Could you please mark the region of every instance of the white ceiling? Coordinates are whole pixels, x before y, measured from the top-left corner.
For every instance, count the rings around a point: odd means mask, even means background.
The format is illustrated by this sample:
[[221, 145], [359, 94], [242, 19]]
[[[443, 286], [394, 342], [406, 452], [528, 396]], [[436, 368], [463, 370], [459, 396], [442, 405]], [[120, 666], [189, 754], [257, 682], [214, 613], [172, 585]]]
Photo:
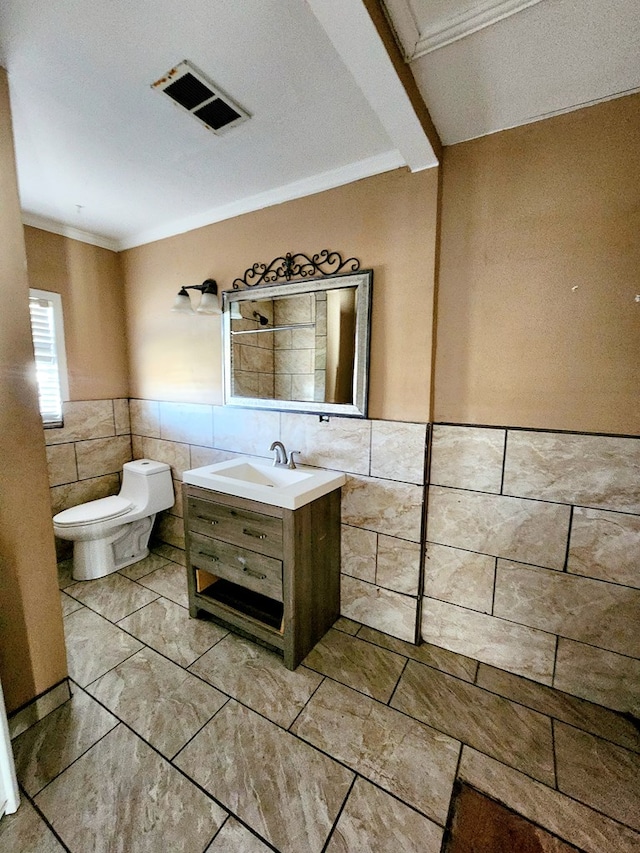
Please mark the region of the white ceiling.
[[[401, 166], [417, 170], [435, 165], [437, 160], [361, 0], [153, 0], [109, 0], [86, 4], [74, 0], [4, 0], [0, 6], [0, 62], [9, 72], [19, 183], [25, 221], [119, 250]], [[443, 141], [449, 144], [640, 88], [639, 0], [385, 0], [417, 82]], [[149, 85], [182, 60], [187, 58], [251, 115], [251, 120], [218, 137]]]

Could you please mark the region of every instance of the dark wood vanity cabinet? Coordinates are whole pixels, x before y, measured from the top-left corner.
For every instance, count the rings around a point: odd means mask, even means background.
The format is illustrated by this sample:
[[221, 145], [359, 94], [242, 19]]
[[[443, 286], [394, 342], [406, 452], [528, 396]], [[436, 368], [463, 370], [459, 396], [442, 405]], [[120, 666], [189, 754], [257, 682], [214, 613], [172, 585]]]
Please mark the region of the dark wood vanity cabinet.
[[281, 652], [287, 668], [294, 669], [340, 615], [340, 488], [296, 510], [289, 510], [185, 484], [183, 488], [189, 603], [190, 615], [196, 618], [202, 610], [228, 626]]

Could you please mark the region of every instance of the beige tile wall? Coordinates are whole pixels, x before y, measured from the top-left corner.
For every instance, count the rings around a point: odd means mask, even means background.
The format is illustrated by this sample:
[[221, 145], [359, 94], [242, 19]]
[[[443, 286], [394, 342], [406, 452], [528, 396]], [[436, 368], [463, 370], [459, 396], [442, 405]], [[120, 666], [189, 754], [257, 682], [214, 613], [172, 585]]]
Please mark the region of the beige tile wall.
[[[276, 439], [283, 441], [288, 449], [301, 451], [300, 463], [346, 472], [347, 478], [342, 504], [342, 614], [402, 639], [415, 641], [420, 574], [426, 425], [339, 418], [320, 423], [318, 416], [248, 410], [211, 406], [130, 400], [133, 457], [147, 457], [170, 463], [178, 492], [183, 471], [246, 453], [270, 458], [269, 445]], [[155, 533], [164, 541], [177, 548], [185, 548], [180, 503], [160, 516]]]
[[429, 642], [624, 712], [640, 714], [640, 439], [508, 429], [437, 425], [433, 426], [432, 459], [428, 503], [422, 637]]
[[44, 430], [49, 474], [52, 508], [54, 514], [77, 504], [116, 494], [120, 487], [120, 476], [123, 464], [132, 458], [128, 400], [124, 399], [68, 402], [63, 405], [64, 427]]

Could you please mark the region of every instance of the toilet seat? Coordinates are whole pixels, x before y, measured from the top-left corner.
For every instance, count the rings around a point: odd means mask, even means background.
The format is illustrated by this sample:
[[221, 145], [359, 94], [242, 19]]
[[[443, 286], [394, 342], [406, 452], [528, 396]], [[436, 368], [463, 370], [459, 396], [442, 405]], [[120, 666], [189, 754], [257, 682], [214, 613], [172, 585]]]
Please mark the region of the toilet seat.
[[133, 506], [131, 502], [118, 496], [111, 496], [81, 504], [63, 511], [54, 517], [55, 524], [61, 527], [68, 527], [106, 521], [123, 516], [131, 510]]

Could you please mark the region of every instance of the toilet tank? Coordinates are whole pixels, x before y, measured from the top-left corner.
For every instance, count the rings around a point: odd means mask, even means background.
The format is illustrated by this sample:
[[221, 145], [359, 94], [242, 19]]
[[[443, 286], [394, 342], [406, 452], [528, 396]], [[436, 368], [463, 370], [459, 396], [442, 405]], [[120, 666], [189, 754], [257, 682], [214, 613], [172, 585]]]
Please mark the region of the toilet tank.
[[142, 459], [124, 463], [123, 468], [123, 478], [120, 496], [128, 500], [135, 505], [136, 511], [144, 515], [150, 515], [169, 508], [173, 506], [175, 501], [170, 466], [165, 463], [147, 459]]

